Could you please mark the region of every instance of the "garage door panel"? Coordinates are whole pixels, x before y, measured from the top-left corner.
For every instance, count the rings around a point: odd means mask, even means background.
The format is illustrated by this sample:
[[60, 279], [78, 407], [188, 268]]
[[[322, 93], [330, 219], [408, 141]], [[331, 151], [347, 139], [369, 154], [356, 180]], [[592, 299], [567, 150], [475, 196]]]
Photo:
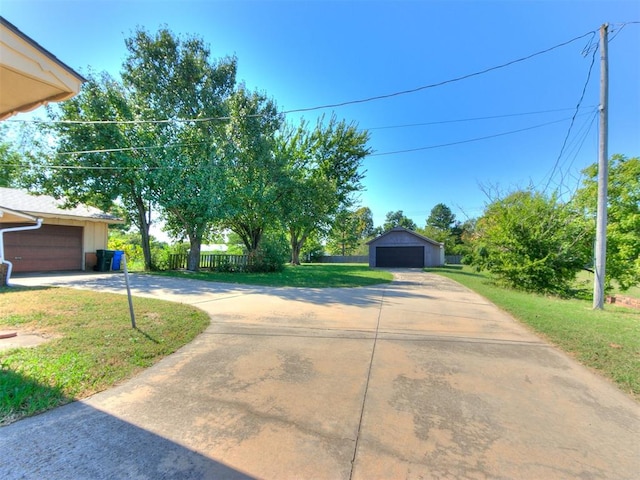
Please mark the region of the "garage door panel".
[[424, 267], [424, 246], [409, 246], [405, 247], [376, 247], [376, 266], [387, 268], [420, 268]]
[[40, 229], [15, 232], [11, 232], [4, 235], [6, 258], [14, 264], [14, 272], [77, 270], [82, 269], [82, 227], [76, 227], [53, 225], [43, 225]]

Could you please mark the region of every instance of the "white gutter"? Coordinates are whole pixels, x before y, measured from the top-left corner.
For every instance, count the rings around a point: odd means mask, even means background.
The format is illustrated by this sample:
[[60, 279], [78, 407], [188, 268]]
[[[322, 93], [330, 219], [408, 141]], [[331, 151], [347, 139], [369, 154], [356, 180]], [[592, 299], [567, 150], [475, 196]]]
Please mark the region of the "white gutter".
[[6, 280], [6, 285], [9, 286], [9, 281], [13, 267], [12, 263], [5, 259], [4, 252], [4, 243], [3, 234], [11, 232], [31, 230], [39, 229], [41, 227], [43, 219], [37, 217], [36, 221], [36, 225], [25, 226], [0, 229], [0, 262], [8, 265]]

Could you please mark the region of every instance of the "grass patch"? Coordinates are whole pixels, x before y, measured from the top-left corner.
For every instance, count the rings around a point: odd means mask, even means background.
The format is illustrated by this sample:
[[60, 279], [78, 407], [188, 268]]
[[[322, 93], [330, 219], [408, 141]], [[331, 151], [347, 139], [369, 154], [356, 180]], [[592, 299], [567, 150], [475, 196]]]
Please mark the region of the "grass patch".
[[358, 287], [390, 282], [394, 278], [391, 273], [379, 270], [372, 269], [363, 264], [305, 264], [298, 266], [287, 265], [282, 272], [268, 273], [227, 273], [202, 271], [198, 272], [174, 271], [161, 272], [159, 275], [183, 278], [190, 278], [207, 281], [278, 287], [334, 288]]
[[464, 285], [480, 294], [534, 330], [588, 367], [594, 368], [615, 382], [624, 391], [640, 399], [640, 311], [607, 305], [603, 311], [593, 311], [591, 301], [576, 299], [561, 299], [554, 297], [538, 295], [501, 288], [492, 283], [488, 275], [474, 272], [470, 267], [445, 267], [424, 270], [448, 277]]
[[[587, 290], [592, 299], [594, 280], [594, 274], [587, 271], [582, 271], [578, 273], [575, 284], [577, 288]], [[606, 294], [618, 295], [640, 299], [640, 285], [632, 287], [625, 291], [622, 291], [614, 281], [611, 290]]]
[[8, 423], [102, 391], [150, 366], [190, 341], [210, 323], [207, 314], [191, 306], [152, 299], [134, 298], [137, 329], [132, 329], [126, 297], [121, 295], [60, 288], [2, 288], [0, 294], [0, 329], [16, 329], [22, 332], [34, 332], [51, 337], [47, 343], [31, 348], [22, 348], [0, 351], [0, 425]]

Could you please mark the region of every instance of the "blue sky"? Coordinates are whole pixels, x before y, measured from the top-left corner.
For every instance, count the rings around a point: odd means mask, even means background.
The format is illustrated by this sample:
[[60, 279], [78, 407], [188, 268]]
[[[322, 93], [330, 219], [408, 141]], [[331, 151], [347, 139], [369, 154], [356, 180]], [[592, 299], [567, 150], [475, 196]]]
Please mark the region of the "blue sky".
[[[236, 55], [239, 63], [238, 80], [273, 97], [283, 111], [340, 103], [399, 92], [452, 79], [500, 65], [549, 48], [598, 29], [605, 22], [613, 24], [609, 47], [610, 69], [609, 154], [640, 155], [640, 24], [620, 25], [640, 20], [639, 1], [356, 1], [285, 1], [109, 0], [73, 1], [1, 0], [0, 14], [80, 73], [107, 71], [116, 77], [126, 53], [124, 41], [139, 25], [152, 32], [165, 25], [175, 33], [201, 36], [210, 46], [214, 57]], [[470, 78], [392, 98], [303, 113], [313, 124], [319, 115], [332, 113], [371, 131], [371, 146], [377, 155], [365, 159], [366, 180], [360, 203], [372, 209], [376, 226], [381, 224], [387, 211], [402, 210], [421, 227], [434, 204], [447, 203], [460, 220], [481, 215], [488, 194], [531, 185], [570, 193], [582, 168], [597, 161], [599, 84], [599, 52], [587, 83], [597, 33], [525, 61]], [[574, 113], [575, 121], [562, 156], [561, 150]], [[300, 114], [292, 113], [286, 117], [296, 124]], [[584, 99], [576, 110], [586, 83]], [[420, 148], [413, 152], [389, 153]], [[493, 138], [460, 143], [482, 137]]]

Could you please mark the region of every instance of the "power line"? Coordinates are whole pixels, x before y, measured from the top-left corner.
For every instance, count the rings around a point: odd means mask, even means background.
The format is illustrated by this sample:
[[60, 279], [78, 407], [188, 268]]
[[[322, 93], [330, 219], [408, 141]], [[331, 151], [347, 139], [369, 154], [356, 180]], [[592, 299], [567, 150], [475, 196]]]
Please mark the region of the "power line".
[[[575, 111], [568, 129], [563, 141], [563, 143], [557, 158], [552, 169], [549, 179], [542, 192], [546, 192], [553, 177], [564, 152], [575, 121], [575, 120], [585, 96], [588, 85], [591, 78], [591, 75], [595, 61], [596, 55], [598, 51], [597, 44], [595, 48], [593, 48], [591, 62], [588, 70], [586, 79], [578, 102], [575, 108]], [[590, 48], [589, 46], [586, 51]]]
[[38, 164], [18, 163], [16, 164], [8, 164], [9, 166], [25, 168], [37, 168], [57, 170], [134, 170], [142, 170], [146, 171], [167, 169], [174, 168], [169, 166], [155, 167], [150, 167], [146, 166], [142, 167], [124, 166], [95, 166], [73, 165], [50, 165]]
[[383, 156], [395, 154], [407, 153], [426, 150], [451, 146], [462, 144], [475, 142], [483, 140], [512, 134], [535, 129], [554, 124], [566, 121], [568, 118], [558, 120], [520, 129], [503, 132], [486, 136], [478, 137], [466, 140], [434, 145], [402, 150], [387, 152], [370, 154], [369, 156]]
[[[280, 113], [284, 115], [292, 113], [298, 113], [345, 106], [355, 104], [365, 103], [398, 96], [414, 93], [424, 90], [434, 88], [478, 76], [516, 64], [547, 53], [565, 46], [588, 36], [595, 36], [597, 30], [593, 30], [570, 40], [563, 42], [548, 48], [520, 58], [475, 72], [461, 76], [434, 83], [421, 86], [411, 89], [365, 98], [336, 103], [297, 109], [286, 110]], [[76, 124], [85, 123], [89, 124], [112, 123], [133, 124], [156, 123], [189, 122], [220, 121], [232, 119], [234, 117], [224, 116], [219, 117], [214, 117], [183, 119], [134, 120], [130, 120], [120, 121], [116, 120], [94, 121], [57, 121], [35, 120], [11, 119], [7, 121], [31, 123], [61, 123]], [[247, 115], [246, 118], [263, 116], [259, 114]]]
[[[573, 144], [571, 150], [567, 149], [564, 161], [558, 166], [557, 170], [561, 175], [561, 180], [553, 183], [558, 187], [562, 187], [564, 183], [564, 176], [570, 173], [574, 163], [582, 149], [586, 141], [598, 115], [598, 108], [591, 111], [591, 118], [587, 118], [583, 125], [568, 145], [569, 146]], [[537, 183], [536, 188], [544, 182], [547, 176], [551, 174], [551, 170], [543, 176], [541, 180]], [[572, 177], [578, 184], [580, 176], [572, 175]], [[553, 178], [552, 177], [548, 183], [553, 182]], [[566, 168], [563, 166], [568, 162], [569, 162]]]
[[459, 123], [473, 121], [503, 118], [522, 116], [533, 115], [547, 113], [552, 113], [571, 110], [572, 112], [575, 107], [567, 108], [546, 110], [529, 112], [497, 115], [491, 116], [475, 117], [460, 119], [438, 121], [419, 123], [406, 124], [387, 126], [373, 127], [367, 128], [364, 130], [375, 130], [390, 129], [423, 126], [436, 125], [454, 123]]
[[[535, 129], [562, 122], [569, 118], [565, 118], [520, 129], [459, 141], [444, 144], [440, 144], [396, 151], [370, 154], [369, 156], [383, 156], [439, 148], [474, 142]], [[104, 153], [112, 153], [130, 151], [159, 149], [178, 148], [202, 145], [208, 142], [196, 142], [198, 143], [151, 146], [130, 147], [76, 151], [57, 152], [58, 155], [74, 155]], [[80, 166], [76, 167], [63, 166], [56, 166], [61, 168], [84, 168]], [[47, 167], [52, 168], [57, 167], [48, 165]], [[106, 168], [117, 168], [115, 167], [103, 167]], [[582, 116], [587, 114], [576, 115]]]
[[[24, 123], [45, 124], [70, 125], [107, 125], [111, 124], [122, 125], [153, 124], [182, 123], [187, 123], [191, 122], [196, 123], [200, 122], [221, 121], [228, 121], [234, 118], [230, 116], [223, 116], [219, 117], [208, 117], [184, 119], [178, 118], [171, 119], [125, 120], [53, 120], [31, 119], [7, 119], [8, 122]], [[262, 114], [253, 114], [249, 115], [242, 115], [241, 118], [255, 118], [265, 116]]]
[[584, 34], [546, 49], [537, 52], [505, 63], [472, 73], [435, 83], [425, 85], [411, 89], [361, 99], [342, 102], [313, 107], [288, 110], [281, 113], [285, 114], [305, 112], [323, 109], [340, 107], [355, 104], [365, 103], [418, 92], [424, 90], [433, 88], [460, 81], [484, 74], [516, 64], [544, 54], [572, 43], [590, 35], [595, 36], [597, 30], [593, 30]]
[[117, 148], [105, 149], [85, 150], [81, 151], [74, 151], [56, 152], [57, 155], [75, 155], [97, 153], [111, 153], [128, 151], [147, 150], [157, 149], [178, 148], [202, 145], [210, 142], [197, 142], [199, 143], [166, 145], [152, 146], [130, 147]]

